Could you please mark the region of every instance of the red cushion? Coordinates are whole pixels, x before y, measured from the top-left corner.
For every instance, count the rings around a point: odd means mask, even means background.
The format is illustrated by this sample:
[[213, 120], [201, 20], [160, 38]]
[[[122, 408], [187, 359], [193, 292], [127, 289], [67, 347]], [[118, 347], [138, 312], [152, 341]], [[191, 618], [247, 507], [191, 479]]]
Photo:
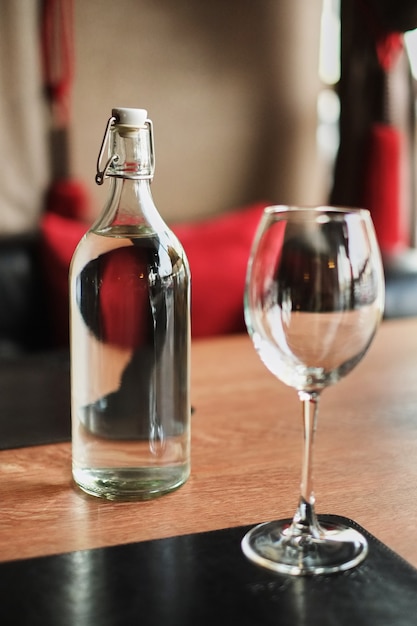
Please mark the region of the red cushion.
[[199, 337], [239, 332], [245, 331], [243, 311], [243, 296], [247, 264], [251, 245], [257, 225], [261, 217], [265, 204], [257, 204], [241, 210], [231, 212], [199, 222], [175, 225], [173, 229], [185, 249], [190, 265], [192, 281], [192, 332], [194, 337]]
[[[251, 245], [257, 225], [266, 203], [260, 203], [241, 210], [228, 213], [201, 221], [173, 225], [172, 229], [178, 237], [183, 245], [190, 263], [192, 282], [192, 337], [199, 337], [244, 331], [243, 296], [246, 268]], [[57, 342], [62, 344], [68, 341], [68, 272], [71, 258], [78, 242], [87, 229], [86, 224], [52, 212], [47, 212], [42, 221], [43, 250], [44, 264], [53, 320]]]

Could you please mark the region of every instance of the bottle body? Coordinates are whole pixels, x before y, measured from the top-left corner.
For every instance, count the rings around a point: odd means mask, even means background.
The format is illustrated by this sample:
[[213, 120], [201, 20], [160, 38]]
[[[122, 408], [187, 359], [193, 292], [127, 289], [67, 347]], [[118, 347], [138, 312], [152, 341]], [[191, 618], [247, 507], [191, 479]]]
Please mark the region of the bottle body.
[[82, 239], [73, 257], [70, 273], [71, 360], [73, 475], [75, 481], [85, 492], [110, 499], [148, 499], [173, 490], [185, 482], [190, 473], [190, 403], [189, 399], [190, 337], [190, 283], [188, 263], [183, 250], [175, 236], [168, 229], [154, 207], [147, 180], [114, 180], [109, 204], [103, 216]]

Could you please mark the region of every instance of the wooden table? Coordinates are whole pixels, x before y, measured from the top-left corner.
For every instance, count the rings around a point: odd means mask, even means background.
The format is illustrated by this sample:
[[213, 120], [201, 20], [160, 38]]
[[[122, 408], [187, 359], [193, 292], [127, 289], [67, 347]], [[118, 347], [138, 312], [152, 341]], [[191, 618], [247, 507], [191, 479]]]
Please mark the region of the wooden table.
[[[292, 515], [298, 498], [302, 441], [301, 412], [295, 392], [279, 383], [262, 365], [247, 336], [232, 336], [194, 342], [192, 352], [192, 402], [194, 406], [192, 444], [192, 474], [187, 484], [175, 492], [149, 502], [113, 503], [87, 496], [71, 485], [71, 451], [68, 443], [0, 451], [0, 560], [4, 561], [244, 525]], [[370, 351], [360, 365], [343, 381], [323, 394], [320, 415], [315, 460], [315, 488], [318, 512], [350, 516], [417, 567], [417, 543], [414, 538], [417, 515], [417, 319], [384, 322]]]

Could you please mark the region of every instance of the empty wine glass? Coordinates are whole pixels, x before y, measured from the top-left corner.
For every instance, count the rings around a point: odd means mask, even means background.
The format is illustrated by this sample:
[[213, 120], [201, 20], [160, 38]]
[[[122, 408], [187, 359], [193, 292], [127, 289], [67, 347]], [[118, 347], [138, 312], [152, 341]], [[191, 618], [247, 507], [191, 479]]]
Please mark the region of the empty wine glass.
[[343, 524], [319, 522], [315, 512], [312, 478], [313, 443], [321, 392], [350, 372], [362, 358], [372, 342], [382, 316], [384, 303], [384, 281], [382, 265], [373, 225], [369, 212], [361, 209], [337, 208], [328, 206], [311, 208], [275, 206], [265, 209], [255, 237], [249, 262], [245, 295], [245, 319], [249, 334], [263, 363], [278, 379], [297, 390], [303, 408], [304, 440], [301, 485], [298, 507], [292, 521], [274, 521], [256, 526], [243, 537], [242, 548], [246, 556], [257, 564], [276, 571], [296, 575], [329, 573], [349, 569], [363, 560], [367, 553], [367, 540], [356, 530]]

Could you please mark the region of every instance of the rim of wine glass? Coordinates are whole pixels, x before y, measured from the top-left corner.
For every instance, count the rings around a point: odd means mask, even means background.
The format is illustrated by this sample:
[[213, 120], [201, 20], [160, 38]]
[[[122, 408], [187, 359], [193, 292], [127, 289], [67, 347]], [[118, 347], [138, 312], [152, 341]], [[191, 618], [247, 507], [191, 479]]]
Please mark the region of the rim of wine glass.
[[319, 214], [329, 213], [342, 214], [353, 214], [366, 216], [370, 217], [370, 211], [362, 207], [334, 206], [334, 205], [289, 205], [278, 204], [276, 205], [269, 205], [264, 208], [264, 214], [276, 214], [292, 212]]

